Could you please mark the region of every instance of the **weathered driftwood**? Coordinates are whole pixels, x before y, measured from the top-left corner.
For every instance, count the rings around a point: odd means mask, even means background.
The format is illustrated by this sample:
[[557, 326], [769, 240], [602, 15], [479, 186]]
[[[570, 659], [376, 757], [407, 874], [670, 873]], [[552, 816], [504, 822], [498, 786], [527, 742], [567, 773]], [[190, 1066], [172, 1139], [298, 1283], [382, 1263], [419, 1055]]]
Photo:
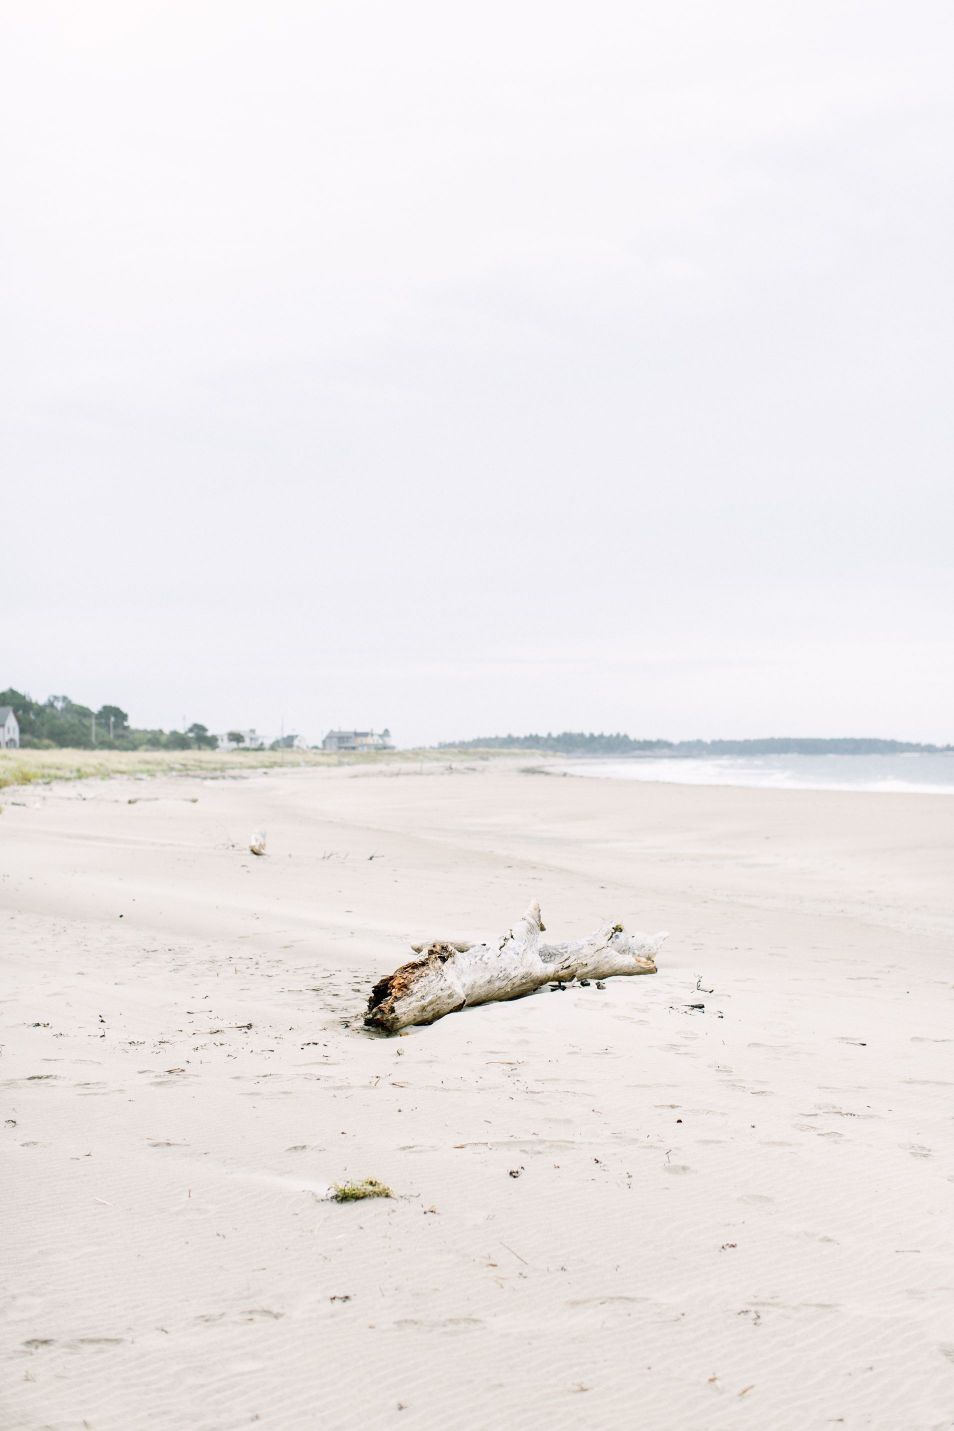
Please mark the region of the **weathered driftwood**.
[[423, 957], [406, 964], [375, 985], [370, 997], [365, 1024], [392, 1034], [410, 1025], [431, 1023], [466, 1006], [518, 998], [552, 982], [566, 983], [578, 979], [596, 980], [617, 976], [656, 973], [655, 956], [666, 935], [627, 934], [620, 924], [606, 925], [583, 940], [556, 944], [542, 943], [543, 924], [538, 903], [534, 900], [524, 916], [501, 941], [471, 945], [439, 940], [424, 948]]
[[417, 954], [422, 954], [435, 944], [439, 944], [443, 947], [462, 954], [473, 947], [473, 943], [469, 941], [445, 940], [428, 940], [410, 945], [413, 952]]

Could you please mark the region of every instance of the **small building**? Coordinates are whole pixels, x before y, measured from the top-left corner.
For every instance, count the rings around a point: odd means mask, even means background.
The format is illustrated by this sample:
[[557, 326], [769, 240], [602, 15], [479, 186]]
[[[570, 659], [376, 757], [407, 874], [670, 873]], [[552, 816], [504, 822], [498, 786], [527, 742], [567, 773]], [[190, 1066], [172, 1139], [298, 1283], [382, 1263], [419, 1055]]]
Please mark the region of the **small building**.
[[302, 736], [295, 734], [286, 734], [273, 741], [270, 748], [273, 750], [282, 750], [286, 749], [302, 751], [308, 749], [307, 743]]
[[254, 729], [240, 730], [236, 729], [217, 735], [217, 750], [222, 751], [247, 750], [265, 750], [265, 741]]
[[20, 734], [18, 720], [11, 706], [0, 706], [0, 749], [7, 748], [18, 748], [20, 744]]
[[394, 748], [391, 743], [389, 730], [385, 729], [378, 733], [372, 731], [338, 730], [329, 731], [322, 741], [322, 749], [330, 752], [389, 750]]

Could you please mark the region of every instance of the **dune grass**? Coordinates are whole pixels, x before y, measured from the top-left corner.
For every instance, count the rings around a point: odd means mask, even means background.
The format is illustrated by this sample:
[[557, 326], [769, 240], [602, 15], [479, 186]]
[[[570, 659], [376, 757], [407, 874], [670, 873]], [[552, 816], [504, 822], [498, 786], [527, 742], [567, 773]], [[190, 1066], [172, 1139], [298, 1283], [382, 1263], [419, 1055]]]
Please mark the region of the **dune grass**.
[[431, 749], [334, 753], [318, 751], [162, 751], [154, 750], [120, 751], [64, 749], [42, 750], [0, 750], [0, 788], [66, 780], [103, 779], [115, 776], [202, 775], [236, 775], [277, 768], [359, 766], [384, 764], [407, 765], [433, 762], [446, 764], [462, 756], [469, 761], [491, 758], [488, 754]]
[[[0, 750], [0, 787], [92, 778], [107, 778], [118, 775], [202, 774], [220, 772], [238, 772], [294, 762], [312, 763], [311, 752], [258, 752], [240, 755], [237, 760], [230, 754], [211, 751], [105, 751], [66, 749], [44, 750]], [[315, 763], [322, 763], [320, 755]]]

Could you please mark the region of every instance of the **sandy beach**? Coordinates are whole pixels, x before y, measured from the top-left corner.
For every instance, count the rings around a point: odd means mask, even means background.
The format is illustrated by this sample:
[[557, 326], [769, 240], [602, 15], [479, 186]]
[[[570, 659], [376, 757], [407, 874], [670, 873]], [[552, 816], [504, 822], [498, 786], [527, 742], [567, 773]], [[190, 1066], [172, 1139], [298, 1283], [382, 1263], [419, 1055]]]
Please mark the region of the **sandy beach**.
[[[494, 1427], [815, 1428], [954, 1427], [954, 801], [944, 797], [699, 788], [540, 776], [525, 761], [271, 771], [242, 778], [117, 779], [4, 790], [0, 826], [4, 1203], [2, 1426], [10, 1431], [236, 1431], [240, 1428]], [[583, 935], [606, 919], [670, 934], [656, 974], [473, 1009], [389, 1040], [365, 1033], [360, 1021], [372, 981], [406, 960], [410, 942], [437, 936], [472, 939], [503, 933], [535, 896], [555, 938]], [[395, 1198], [343, 1206], [327, 1200], [332, 1184], [365, 1176], [386, 1181]], [[248, 837], [267, 829], [267, 857], [249, 855]]]

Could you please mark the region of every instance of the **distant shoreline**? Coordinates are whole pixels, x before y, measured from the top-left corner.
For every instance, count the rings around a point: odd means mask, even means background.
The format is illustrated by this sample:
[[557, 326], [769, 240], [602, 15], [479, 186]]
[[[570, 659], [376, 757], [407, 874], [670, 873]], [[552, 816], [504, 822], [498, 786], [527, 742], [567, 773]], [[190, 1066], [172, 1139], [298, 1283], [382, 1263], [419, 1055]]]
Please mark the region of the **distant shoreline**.
[[590, 778], [619, 780], [629, 783], [656, 783], [797, 791], [832, 791], [899, 794], [954, 795], [954, 751], [935, 751], [858, 753], [722, 754], [708, 756], [664, 753], [657, 756], [552, 756], [533, 768], [545, 773]]
[[[610, 760], [626, 760], [641, 761], [667, 759], [699, 760], [734, 756], [783, 755], [812, 757], [873, 756], [913, 756], [925, 754], [954, 757], [954, 747], [925, 746], [916, 749], [894, 748], [887, 750], [853, 750], [831, 749], [806, 751], [791, 749], [764, 751], [758, 749], [686, 750], [672, 748], [650, 751], [618, 752], [606, 753], [573, 751], [565, 752], [544, 751], [538, 752], [547, 757], [557, 754], [562, 758], [585, 761]], [[523, 755], [531, 751], [522, 751]]]
[[760, 738], [668, 741], [662, 739], [642, 740], [619, 734], [610, 735], [564, 732], [557, 735], [495, 736], [439, 745], [438, 750], [465, 752], [494, 751], [590, 758], [665, 759], [708, 758], [725, 756], [850, 755], [954, 754], [954, 746], [870, 737], [768, 737]]

